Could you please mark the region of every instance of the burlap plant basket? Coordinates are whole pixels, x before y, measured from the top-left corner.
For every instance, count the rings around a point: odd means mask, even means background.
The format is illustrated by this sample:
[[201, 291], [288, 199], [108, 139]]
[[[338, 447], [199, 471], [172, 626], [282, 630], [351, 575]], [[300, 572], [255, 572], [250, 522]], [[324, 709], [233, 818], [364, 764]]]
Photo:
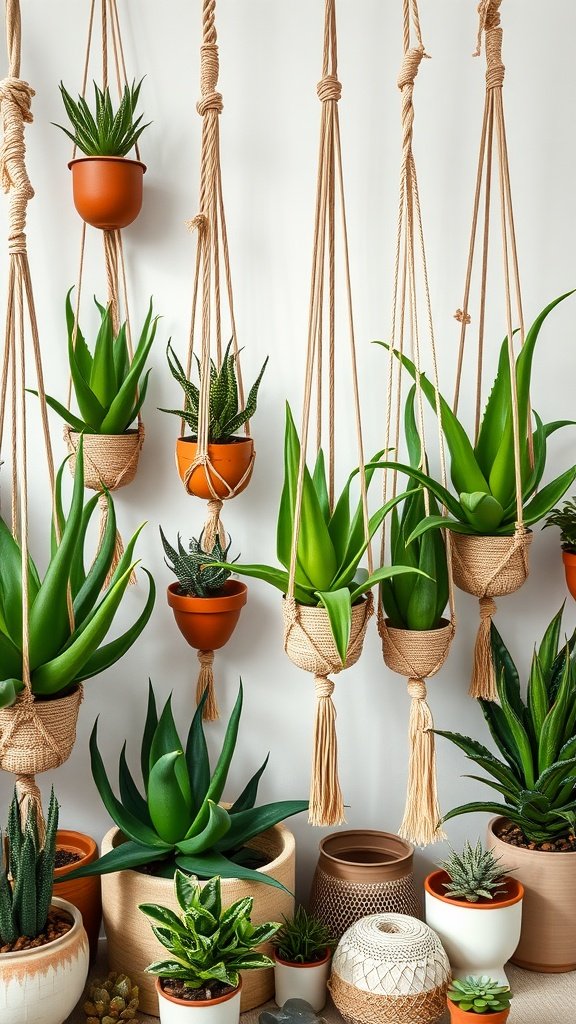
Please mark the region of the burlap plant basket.
[[69, 758], [75, 741], [78, 713], [83, 694], [80, 684], [73, 692], [64, 697], [45, 701], [30, 697], [28, 690], [14, 706], [0, 710], [0, 768], [17, 775], [29, 776], [59, 767]]

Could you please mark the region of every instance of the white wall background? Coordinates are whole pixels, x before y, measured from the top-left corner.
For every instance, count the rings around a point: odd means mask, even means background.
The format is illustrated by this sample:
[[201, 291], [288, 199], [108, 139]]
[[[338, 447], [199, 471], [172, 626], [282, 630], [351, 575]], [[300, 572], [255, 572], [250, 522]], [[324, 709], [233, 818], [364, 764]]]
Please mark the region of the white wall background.
[[[103, 755], [113, 777], [123, 737], [136, 767], [149, 675], [161, 700], [173, 691], [177, 717], [185, 731], [193, 709], [197, 660], [177, 631], [163, 594], [171, 577], [163, 562], [157, 527], [188, 537], [202, 527], [204, 506], [184, 493], [172, 463], [176, 422], [156, 410], [181, 400], [163, 357], [167, 338], [185, 352], [194, 244], [183, 223], [196, 212], [201, 122], [196, 112], [201, 2], [128, 0], [119, 4], [130, 76], [146, 75], [142, 95], [146, 118], [154, 121], [141, 141], [146, 164], [144, 212], [125, 235], [134, 322], [142, 320], [150, 293], [162, 317], [145, 415], [147, 436], [137, 480], [117, 497], [117, 512], [124, 535], [147, 519], [138, 552], [156, 578], [159, 594], [152, 620], [136, 647], [114, 669], [86, 684], [75, 751], [66, 766], [42, 779], [44, 792], [54, 783], [61, 802], [61, 824], [101, 836], [109, 824], [90, 775], [87, 743], [97, 713]], [[235, 549], [248, 561], [274, 560], [276, 509], [281, 486], [284, 399], [300, 413], [320, 106], [315, 91], [321, 68], [322, 0], [219, 0], [218, 19], [223, 97], [222, 155], [238, 325], [247, 379], [252, 380], [267, 353], [271, 358], [253, 425], [258, 454], [252, 486], [224, 511]], [[367, 452], [382, 446], [385, 391], [385, 357], [369, 341], [388, 334], [400, 141], [397, 78], [401, 54], [401, 0], [342, 0], [338, 3], [342, 130], [358, 345]], [[545, 9], [535, 0], [506, 0], [502, 7], [509, 144], [527, 319], [531, 320], [549, 299], [576, 285], [576, 131], [574, 125], [576, 8], [572, 0], [556, 0]], [[476, 0], [421, 0], [421, 20], [430, 59], [417, 79], [415, 148], [420, 177], [443, 389], [451, 392], [459, 329], [452, 315], [461, 302], [484, 88], [484, 59], [472, 60], [477, 25]], [[76, 278], [81, 225], [72, 205], [68, 141], [50, 122], [64, 120], [57, 82], [76, 92], [80, 86], [88, 11], [88, 0], [23, 0], [22, 76], [35, 87], [34, 124], [27, 129], [29, 172], [37, 193], [30, 207], [28, 236], [48, 390], [64, 397], [67, 379], [63, 297]], [[216, 661], [219, 699], [226, 721], [241, 673], [245, 684], [245, 711], [228, 793], [232, 798], [270, 748], [272, 758], [260, 792], [263, 800], [307, 796], [314, 700], [312, 679], [293, 667], [283, 653], [280, 598], [255, 581], [236, 634]], [[406, 775], [408, 702], [404, 682], [383, 667], [375, 625], [369, 632], [361, 662], [336, 681], [341, 775], [350, 827], [397, 828], [402, 814]], [[536, 530], [531, 577], [522, 592], [501, 602], [497, 623], [524, 672], [542, 631], [565, 597], [557, 534]], [[477, 612], [475, 599], [458, 593], [459, 628], [449, 663], [429, 687], [436, 724], [488, 740], [480, 711], [466, 695]], [[552, 315], [542, 337], [535, 361], [533, 401], [545, 419], [574, 415], [575, 298]], [[33, 550], [42, 565], [46, 548], [49, 506], [42, 445], [31, 399], [31, 509]], [[489, 792], [463, 779], [464, 756], [439, 740], [439, 788], [444, 809]], [[292, 823], [298, 842], [300, 896], [306, 897], [321, 830], [310, 828], [302, 815]], [[94, 325], [90, 294], [105, 295], [98, 236], [91, 232], [81, 323]], [[355, 463], [351, 409], [340, 390], [338, 431], [342, 474]], [[575, 434], [566, 431], [551, 442], [548, 472], [555, 475], [575, 456]], [[498, 287], [489, 312], [489, 381], [496, 351], [506, 329]], [[485, 824], [478, 816], [449, 823], [450, 838], [456, 844], [482, 833]], [[124, 628], [144, 601], [143, 585], [129, 591], [117, 623]], [[433, 847], [419, 854], [421, 870], [445, 851]], [[57, 457], [64, 456], [59, 420], [52, 420]], [[211, 747], [217, 750], [224, 722], [209, 727]], [[1, 806], [6, 808], [12, 782], [0, 777]], [[472, 412], [471, 376], [464, 390], [465, 413]], [[566, 630], [574, 626], [574, 605], [567, 603]], [[492, 280], [497, 284], [500, 261], [494, 257]]]

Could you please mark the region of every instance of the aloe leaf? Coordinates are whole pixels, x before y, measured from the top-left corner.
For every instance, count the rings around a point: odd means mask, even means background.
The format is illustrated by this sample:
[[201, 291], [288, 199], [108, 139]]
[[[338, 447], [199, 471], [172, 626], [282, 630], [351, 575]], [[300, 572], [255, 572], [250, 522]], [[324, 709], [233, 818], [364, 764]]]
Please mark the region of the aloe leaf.
[[[241, 575], [259, 579], [273, 586], [284, 594], [288, 594], [289, 584], [289, 575], [287, 571], [261, 564], [246, 565], [234, 562], [234, 571]], [[312, 587], [306, 588], [296, 582], [294, 593], [295, 599], [302, 604], [314, 605], [317, 603]], [[213, 563], [217, 566], [227, 567], [229, 563]]]
[[445, 488], [437, 481], [425, 473], [408, 465], [402, 463], [386, 462], [372, 463], [367, 465], [367, 469], [372, 467], [386, 469], [393, 469], [406, 475], [429, 490], [447, 509], [453, 517], [462, 519], [463, 513], [458, 500]]
[[415, 468], [421, 468], [422, 458], [422, 445], [420, 435], [416, 421], [415, 411], [416, 383], [411, 387], [406, 400], [404, 414], [404, 421], [405, 433], [409, 463]]
[[[20, 678], [7, 678], [0, 680], [0, 709], [7, 708], [13, 706], [19, 695], [24, 690], [24, 685]], [[2, 657], [2, 672], [9, 672], [14, 670], [20, 675], [22, 674], [21, 659], [12, 663], [12, 670], [11, 664], [7, 657], [4, 662], [5, 650], [4, 638], [0, 635], [0, 657]]]
[[[172, 698], [170, 695], [161, 714], [151, 744], [149, 765], [150, 771], [148, 786], [150, 785], [150, 778], [154, 764], [164, 756], [179, 750], [184, 750], [176, 727], [172, 710]], [[188, 815], [190, 815], [193, 802], [188, 771], [185, 758], [183, 757], [176, 761], [171, 769], [175, 773], [183, 800], [188, 809]], [[185, 831], [180, 833], [181, 838], [186, 830]]]
[[[0, 607], [4, 621], [5, 629], [11, 641], [18, 647], [22, 646], [22, 554], [21, 549], [5, 522], [0, 515]], [[38, 593], [37, 577], [29, 562], [28, 585], [28, 608], [32, 607]], [[4, 664], [1, 663], [0, 672], [4, 672]]]
[[529, 737], [521, 720], [516, 714], [508, 700], [506, 687], [499, 686], [498, 691], [502, 709], [511, 732], [521, 765], [527, 788], [533, 789], [536, 778], [535, 766]]
[[[60, 402], [49, 395], [44, 395], [48, 406], [54, 411], [78, 433], [85, 431], [91, 432], [91, 425], [72, 413], [69, 409]], [[38, 397], [38, 391], [26, 388], [27, 392]]]
[[370, 541], [390, 511], [406, 498], [411, 492], [402, 492], [391, 499], [371, 516], [368, 523], [367, 537], [362, 524], [362, 532], [356, 531], [350, 534], [350, 540], [341, 565], [338, 570], [338, 574], [333, 580], [330, 588], [331, 590], [350, 585], [353, 581], [358, 569], [358, 565], [366, 550]]
[[158, 718], [156, 701], [151, 679], [148, 679], [148, 689], [147, 712], [142, 738], [140, 760], [140, 766], [145, 788], [147, 790], [150, 767], [150, 752], [153, 739], [158, 723]]
[[471, 494], [462, 492], [459, 496], [462, 509], [467, 520], [476, 532], [486, 535], [492, 535], [502, 522], [504, 510], [498, 500], [491, 495], [484, 492], [475, 492]]
[[[300, 451], [300, 445], [289, 405], [286, 402], [284, 446], [284, 479], [279, 508], [277, 524], [277, 558], [287, 571], [290, 567], [294, 528], [297, 480]], [[300, 563], [297, 551], [296, 568], [296, 583], [314, 589], [303, 567]]]
[[229, 812], [232, 819], [231, 828], [224, 838], [217, 843], [215, 847], [216, 851], [225, 853], [234, 849], [241, 848], [253, 838], [261, 834], [275, 825], [291, 817], [308, 809], [308, 801], [298, 800], [279, 801], [244, 810], [236, 813]]
[[506, 817], [518, 824], [522, 825], [523, 821], [523, 817], [507, 804], [502, 804], [497, 802], [481, 801], [474, 801], [454, 808], [442, 817], [442, 823], [464, 814], [479, 812], [494, 814]]
[[262, 872], [244, 867], [233, 862], [221, 854], [211, 852], [192, 856], [187, 856], [180, 854], [175, 857], [176, 865], [183, 870], [204, 879], [218, 875], [222, 878], [232, 878], [271, 885], [284, 891], [288, 892], [285, 886], [273, 877]]
[[74, 683], [78, 683], [91, 678], [111, 667], [124, 656], [137, 640], [150, 619], [154, 606], [156, 594], [154, 579], [145, 567], [144, 572], [148, 578], [149, 589], [145, 607], [140, 615], [130, 628], [114, 640], [98, 648], [83, 665], [82, 669], [77, 672], [74, 678]]
[[126, 759], [126, 742], [124, 742], [120, 755], [119, 766], [119, 787], [121, 800], [124, 807], [132, 813], [139, 820], [152, 827], [152, 823], [147, 802], [139, 791], [128, 766]]
[[425, 575], [421, 570], [403, 566], [385, 566], [376, 570], [370, 575], [358, 586], [351, 592], [351, 599], [353, 603], [374, 586], [384, 580], [407, 573], [418, 575]]
[[557, 504], [576, 479], [576, 466], [573, 466], [548, 484], [544, 486], [524, 508], [523, 521], [526, 526], [534, 525], [547, 515]]
[[324, 521], [328, 527], [330, 520], [330, 505], [327, 485], [324, 452], [319, 448], [317, 456], [312, 479], [322, 513]]
[[207, 698], [209, 692], [205, 691], [197, 707], [193, 717], [188, 735], [185, 754], [192, 799], [192, 816], [196, 817], [202, 806], [210, 783], [210, 768], [208, 750], [203, 727], [203, 713]]
[[256, 801], [259, 783], [263, 773], [267, 766], [269, 759], [269, 753], [261, 766], [251, 778], [244, 789], [230, 808], [229, 815], [234, 815], [242, 811], [253, 809]]
[[323, 592], [317, 591], [319, 600], [327, 612], [333, 637], [342, 665], [345, 663], [350, 637], [352, 616], [351, 597], [348, 587]]
[[231, 819], [228, 811], [209, 800], [208, 805], [208, 820], [206, 826], [197, 834], [185, 839], [181, 839], [176, 842], [176, 847], [179, 852], [185, 855], [193, 855], [212, 850], [226, 835], [229, 831], [231, 826]]
[[132, 841], [128, 841], [121, 844], [96, 860], [84, 867], [75, 869], [61, 878], [55, 878], [55, 886], [61, 881], [75, 880], [88, 877], [101, 875], [119, 871], [132, 869], [157, 862], [166, 858], [167, 852], [164, 848], [158, 849]]
[[171, 752], [163, 754], [151, 764], [147, 790], [147, 799], [150, 816], [155, 830], [164, 842], [172, 846], [185, 835], [191, 809], [183, 794], [179, 779], [178, 765], [185, 768], [185, 760], [182, 750], [172, 750]]
[[117, 386], [118, 390], [125, 379], [130, 364], [126, 332], [126, 323], [122, 324], [116, 337], [113, 343], [113, 355]]
[[240, 681], [238, 696], [229, 719], [221, 751], [206, 794], [206, 801], [212, 800], [217, 804], [221, 799], [236, 744], [243, 701], [243, 690], [242, 681]]
[[572, 690], [573, 679], [572, 668], [568, 651], [566, 651], [562, 675], [555, 701], [545, 717], [538, 739], [538, 769], [539, 775], [556, 761], [564, 740], [563, 729], [568, 712], [574, 697]]
[[561, 626], [564, 609], [564, 603], [553, 618], [547, 628], [538, 651], [538, 656], [542, 671], [543, 676], [546, 681], [550, 678], [553, 666], [558, 656], [558, 651]]
[[[427, 578], [423, 576], [418, 576], [412, 580], [412, 591], [409, 598], [407, 610], [407, 628], [414, 630], [430, 630], [436, 628], [438, 624], [438, 617], [437, 608], [439, 604], [443, 612], [448, 598], [448, 590], [447, 571], [442, 572], [442, 566], [438, 564], [437, 555], [439, 551], [436, 542], [438, 537], [442, 543], [441, 533], [436, 532], [432, 534], [426, 534], [421, 538], [419, 555], [418, 568], [427, 574]], [[444, 570], [446, 570], [445, 553], [442, 548], [442, 554], [444, 558]], [[442, 587], [442, 597], [438, 594]]]
[[[81, 622], [93, 607], [104, 584], [114, 553], [116, 541], [116, 519], [113, 501], [109, 493], [105, 491], [108, 511], [105, 531], [95, 559], [83, 583], [74, 600], [74, 614], [76, 621]], [[82, 547], [85, 535], [82, 538]]]
[[[100, 431], [104, 433], [122, 433], [130, 423], [129, 417], [134, 404], [136, 390], [152, 345], [157, 330], [158, 316], [151, 322], [152, 304], [151, 300], [145, 325], [146, 333], [141, 339], [136, 350], [129, 370], [122, 385], [113, 399], [105, 416], [102, 421]], [[121, 423], [125, 423], [122, 429], [118, 429]]]
[[488, 478], [499, 449], [510, 407], [511, 396], [510, 375], [510, 367], [508, 351], [508, 341], [506, 337], [501, 345], [497, 372], [493, 385], [482, 419], [475, 449], [475, 454], [484, 476]]

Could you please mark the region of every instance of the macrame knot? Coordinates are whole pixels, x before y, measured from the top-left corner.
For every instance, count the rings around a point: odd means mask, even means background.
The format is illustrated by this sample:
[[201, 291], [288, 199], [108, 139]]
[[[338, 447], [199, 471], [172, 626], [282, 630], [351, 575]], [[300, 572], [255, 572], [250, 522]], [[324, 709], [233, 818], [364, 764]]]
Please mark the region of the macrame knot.
[[198, 650], [197, 654], [198, 660], [201, 666], [206, 667], [212, 666], [214, 659], [214, 650]]
[[212, 498], [207, 503], [207, 516], [202, 535], [202, 549], [209, 554], [213, 551], [217, 538], [220, 542], [220, 546], [224, 549], [226, 545], [226, 537], [223, 525], [220, 519], [220, 515], [223, 507], [223, 501], [218, 498]]
[[499, 9], [501, 5], [501, 0], [480, 0], [477, 10], [479, 15], [479, 24], [476, 49], [472, 56], [479, 57], [481, 53], [482, 31], [488, 32], [493, 29], [500, 27], [500, 16]]
[[7, 101], [17, 107], [22, 121], [29, 123], [33, 122], [33, 116], [31, 112], [31, 104], [32, 98], [35, 94], [35, 90], [25, 81], [21, 79], [12, 77], [6, 77], [0, 81], [0, 102], [3, 103]]
[[398, 79], [398, 87], [401, 91], [407, 85], [413, 85], [421, 62], [426, 55], [423, 46], [412, 48], [405, 52], [402, 65]]
[[223, 101], [222, 94], [216, 91], [211, 91], [200, 99], [196, 104], [198, 113], [203, 116], [209, 111], [216, 111], [217, 115], [221, 113], [223, 109]]
[[216, 90], [219, 74], [219, 68], [218, 47], [216, 43], [204, 43], [201, 47], [200, 56], [201, 60], [200, 69], [201, 98], [197, 104], [197, 110], [202, 116], [209, 110], [216, 110], [219, 114], [223, 108], [221, 95]]
[[328, 676], [316, 675], [314, 680], [316, 696], [318, 699], [323, 698], [330, 698], [334, 690], [334, 683]]
[[486, 31], [486, 59], [487, 63], [486, 78], [486, 83], [487, 89], [501, 88], [503, 84], [505, 75], [505, 68], [502, 62], [502, 55], [501, 57], [503, 32], [501, 28], [494, 28]]
[[27, 82], [17, 78], [8, 77], [0, 81], [0, 99], [3, 123], [3, 137], [0, 155], [0, 175], [4, 192], [10, 193], [9, 216], [9, 253], [26, 253], [26, 240], [24, 232], [27, 202], [35, 195], [26, 170], [25, 160], [24, 122], [31, 122], [33, 118], [31, 111], [31, 101], [34, 91]]
[[465, 312], [461, 309], [457, 309], [453, 317], [459, 322], [468, 325], [471, 323], [471, 317], [469, 313]]
[[497, 611], [497, 606], [492, 597], [483, 597], [479, 599], [480, 615], [481, 620], [487, 619], [491, 619]]
[[203, 232], [207, 231], [209, 223], [207, 216], [203, 213], [199, 213], [191, 219], [185, 222], [185, 225], [190, 232], [197, 230], [200, 235]]
[[318, 84], [317, 89], [318, 96], [322, 103], [330, 100], [339, 101], [342, 91], [342, 86], [336, 75], [329, 74], [324, 76]]
[[407, 683], [407, 692], [410, 697], [415, 700], [426, 700], [427, 694], [426, 686], [424, 680], [420, 678], [410, 678]]

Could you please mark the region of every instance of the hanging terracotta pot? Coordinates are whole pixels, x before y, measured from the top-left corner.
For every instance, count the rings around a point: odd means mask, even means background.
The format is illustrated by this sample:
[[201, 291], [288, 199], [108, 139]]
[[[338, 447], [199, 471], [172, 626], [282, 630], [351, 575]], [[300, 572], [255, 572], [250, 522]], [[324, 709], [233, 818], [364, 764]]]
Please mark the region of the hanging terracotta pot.
[[227, 443], [216, 443], [208, 445], [207, 463], [197, 465], [192, 468], [197, 455], [198, 446], [195, 437], [180, 437], [176, 443], [176, 461], [179, 474], [189, 494], [207, 500], [215, 498], [224, 499], [240, 493], [247, 487], [251, 477], [255, 456], [254, 443], [251, 437], [236, 437]]
[[74, 203], [78, 213], [86, 223], [103, 230], [117, 230], [125, 227], [134, 221], [140, 212], [142, 204], [143, 177], [146, 167], [141, 161], [112, 156], [84, 156], [71, 161], [68, 165], [72, 172]]
[[576, 599], [576, 554], [568, 551], [562, 551], [562, 557], [565, 571], [566, 583], [569, 591], [573, 598]]
[[33, 775], [59, 767], [69, 758], [75, 741], [77, 720], [83, 693], [81, 684], [66, 696], [50, 700], [34, 700], [29, 710], [22, 698], [12, 707], [0, 710], [0, 769], [18, 775]]
[[90, 837], [79, 832], [68, 830], [58, 830], [56, 842], [57, 851], [61, 850], [80, 856], [74, 862], [56, 868], [54, 872], [55, 894], [73, 904], [81, 913], [90, 944], [90, 959], [93, 963], [97, 953], [102, 914], [101, 891], [101, 880], [99, 876], [93, 876], [66, 882], [66, 875], [79, 868], [83, 868], [94, 862], [98, 857], [97, 843]]
[[[94, 434], [83, 434], [84, 481], [87, 488], [98, 491], [104, 486], [112, 492], [132, 482], [136, 475], [140, 454], [144, 441], [144, 429], [142, 425], [118, 435]], [[69, 464], [73, 476], [80, 435], [68, 427], [64, 428], [64, 438], [71, 456]]]
[[510, 1012], [510, 1008], [493, 1013], [477, 1015], [477, 1014], [464, 1011], [462, 1008], [448, 999], [447, 1003], [450, 1015], [451, 1024], [473, 1024], [474, 1021], [481, 1021], [485, 1024], [504, 1024], [508, 1019]]
[[179, 593], [179, 583], [169, 584], [167, 591], [167, 598], [180, 631], [190, 646], [198, 650], [217, 650], [224, 646], [232, 635], [240, 617], [240, 613], [247, 600], [247, 586], [240, 581], [228, 579], [219, 595], [210, 597], [192, 597]]
[[514, 536], [489, 536], [471, 535], [449, 532], [453, 561], [453, 576], [455, 584], [462, 590], [479, 598], [494, 598], [508, 595], [518, 590], [524, 583], [529, 573], [528, 558], [528, 550], [533, 538], [532, 532], [528, 530], [521, 540]]

